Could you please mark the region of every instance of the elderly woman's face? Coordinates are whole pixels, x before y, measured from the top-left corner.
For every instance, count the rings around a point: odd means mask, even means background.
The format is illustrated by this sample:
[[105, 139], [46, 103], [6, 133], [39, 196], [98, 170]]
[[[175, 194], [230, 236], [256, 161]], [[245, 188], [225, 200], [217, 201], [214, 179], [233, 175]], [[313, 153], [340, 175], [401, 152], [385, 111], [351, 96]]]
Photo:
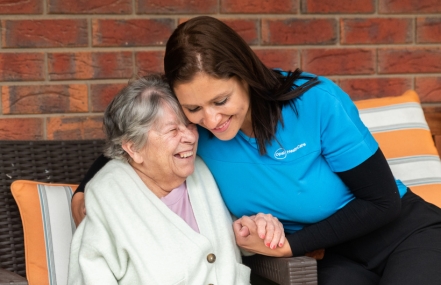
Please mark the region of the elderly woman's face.
[[149, 132], [147, 138], [147, 142], [142, 150], [138, 151], [144, 162], [145, 172], [151, 178], [158, 181], [159, 180], [167, 179], [169, 181], [173, 181], [187, 178], [194, 170], [194, 165], [197, 148], [198, 134], [196, 126], [192, 124], [186, 125], [180, 121], [174, 111], [166, 105], [164, 109], [164, 114]]

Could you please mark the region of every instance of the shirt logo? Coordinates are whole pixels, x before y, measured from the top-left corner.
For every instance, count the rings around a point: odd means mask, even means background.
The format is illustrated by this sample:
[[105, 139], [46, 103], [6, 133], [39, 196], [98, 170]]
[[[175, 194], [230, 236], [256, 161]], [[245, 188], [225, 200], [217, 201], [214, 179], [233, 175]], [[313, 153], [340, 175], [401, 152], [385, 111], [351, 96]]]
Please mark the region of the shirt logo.
[[296, 146], [296, 147], [290, 150], [285, 150], [284, 148], [280, 148], [275, 151], [274, 156], [277, 159], [284, 159], [286, 158], [288, 154], [293, 153], [302, 148], [306, 146], [306, 143], [303, 143]]

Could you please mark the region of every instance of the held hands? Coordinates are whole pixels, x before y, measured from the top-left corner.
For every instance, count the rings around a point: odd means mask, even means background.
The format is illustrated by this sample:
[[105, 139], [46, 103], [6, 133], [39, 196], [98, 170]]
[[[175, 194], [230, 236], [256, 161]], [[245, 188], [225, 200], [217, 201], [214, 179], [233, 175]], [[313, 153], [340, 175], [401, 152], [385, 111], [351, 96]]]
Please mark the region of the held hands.
[[86, 215], [86, 210], [85, 206], [84, 193], [80, 192], [78, 192], [73, 196], [71, 204], [72, 215], [75, 223], [78, 228], [78, 224], [79, 225]]
[[244, 216], [233, 223], [233, 228], [235, 235], [237, 245], [246, 250], [251, 252], [269, 256], [280, 257], [286, 257], [293, 256], [288, 242], [286, 242], [283, 227], [276, 217], [274, 217], [270, 214], [264, 214], [260, 213], [252, 217]]

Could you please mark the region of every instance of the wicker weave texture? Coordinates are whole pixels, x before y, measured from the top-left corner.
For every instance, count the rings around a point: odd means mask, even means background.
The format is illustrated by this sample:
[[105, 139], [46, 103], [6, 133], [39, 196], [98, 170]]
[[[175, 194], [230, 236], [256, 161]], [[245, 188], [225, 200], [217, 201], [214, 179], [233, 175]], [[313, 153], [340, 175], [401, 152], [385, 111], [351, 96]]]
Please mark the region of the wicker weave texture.
[[79, 183], [95, 159], [102, 153], [103, 141], [0, 141], [0, 267], [16, 273], [25, 277], [24, 249], [22, 224], [19, 212], [16, 204], [10, 192], [10, 185], [14, 180], [23, 179], [45, 182], [64, 183]]
[[317, 285], [317, 268], [315, 259], [308, 257], [278, 258], [267, 257], [267, 256], [256, 255], [254, 256], [244, 257], [243, 261], [247, 266], [251, 267], [254, 273], [271, 280], [281, 285]]
[[[14, 180], [23, 179], [45, 182], [62, 183], [79, 183], [95, 159], [102, 153], [103, 141], [0, 141], [0, 267], [25, 277], [25, 266], [22, 224], [18, 209], [10, 191], [10, 185]], [[253, 272], [284, 285], [303, 284], [313, 285], [317, 284], [316, 263], [314, 259], [306, 257], [286, 258], [273, 258], [261, 256], [254, 256], [249, 258], [244, 258], [244, 262], [252, 268]]]

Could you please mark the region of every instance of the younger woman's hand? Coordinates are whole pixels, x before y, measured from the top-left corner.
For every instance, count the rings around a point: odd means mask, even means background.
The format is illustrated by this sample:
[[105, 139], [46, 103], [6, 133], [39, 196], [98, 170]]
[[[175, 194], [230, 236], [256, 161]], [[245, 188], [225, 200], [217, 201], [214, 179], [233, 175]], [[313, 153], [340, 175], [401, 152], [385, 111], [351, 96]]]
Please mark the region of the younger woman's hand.
[[[250, 252], [256, 253], [269, 256], [280, 257], [287, 257], [292, 256], [291, 249], [288, 242], [284, 242], [284, 244], [280, 247], [275, 246], [273, 249], [269, 247], [264, 244], [264, 240], [260, 237], [258, 233], [258, 229], [257, 225], [255, 221], [255, 217], [252, 218], [247, 216], [243, 216], [243, 217], [237, 220], [233, 224], [233, 228], [236, 240], [237, 245], [246, 250]], [[244, 235], [245, 231], [248, 235]]]
[[277, 247], [283, 247], [285, 240], [285, 235], [283, 225], [277, 218], [269, 214], [258, 213], [258, 214], [250, 217], [255, 223], [257, 227], [257, 233], [259, 237], [263, 240], [265, 245], [273, 250]]

